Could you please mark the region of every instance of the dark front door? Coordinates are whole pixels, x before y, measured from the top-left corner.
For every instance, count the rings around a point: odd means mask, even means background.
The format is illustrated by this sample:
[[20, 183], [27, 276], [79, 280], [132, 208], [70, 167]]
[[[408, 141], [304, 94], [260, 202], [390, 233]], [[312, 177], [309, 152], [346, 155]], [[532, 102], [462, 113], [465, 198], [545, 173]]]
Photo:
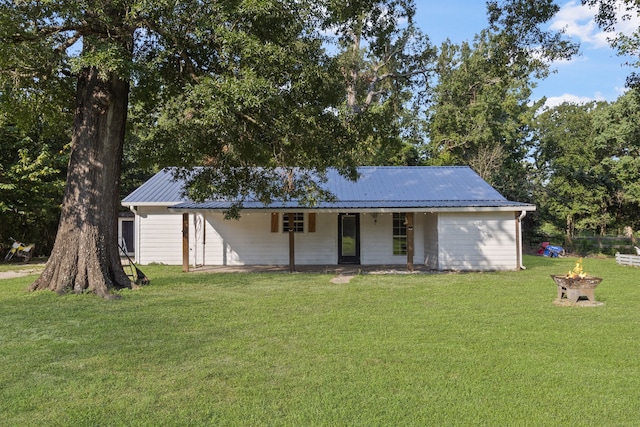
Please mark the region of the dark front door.
[[338, 224], [338, 264], [360, 264], [360, 239], [359, 218], [359, 214], [339, 214], [338, 219], [339, 223]]

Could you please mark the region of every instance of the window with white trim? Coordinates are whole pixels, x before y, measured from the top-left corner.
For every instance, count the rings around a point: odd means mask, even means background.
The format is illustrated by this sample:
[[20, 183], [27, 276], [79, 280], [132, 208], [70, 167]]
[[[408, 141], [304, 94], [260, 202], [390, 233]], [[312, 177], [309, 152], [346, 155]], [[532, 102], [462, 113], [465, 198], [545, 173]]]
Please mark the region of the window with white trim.
[[393, 255], [407, 255], [407, 234], [406, 217], [404, 213], [393, 213]]

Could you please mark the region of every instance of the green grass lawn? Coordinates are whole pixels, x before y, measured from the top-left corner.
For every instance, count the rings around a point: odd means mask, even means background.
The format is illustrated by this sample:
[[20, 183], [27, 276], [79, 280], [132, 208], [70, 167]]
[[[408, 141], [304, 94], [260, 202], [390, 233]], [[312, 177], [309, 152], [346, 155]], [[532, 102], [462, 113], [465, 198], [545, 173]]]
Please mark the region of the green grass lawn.
[[58, 296], [50, 292], [27, 293], [25, 289], [35, 276], [0, 281], [0, 425], [139, 426], [246, 425], [325, 426], [526, 425], [615, 426], [638, 425], [640, 418], [640, 270], [616, 265], [614, 260], [585, 259], [585, 272], [605, 278], [595, 292], [600, 307], [562, 307], [553, 304], [557, 288], [549, 276], [570, 270], [576, 259], [525, 258], [526, 272], [452, 274], [360, 275], [347, 284], [331, 284], [329, 274], [182, 274], [179, 267], [153, 266], [142, 267], [153, 283], [139, 290], [123, 292], [120, 300], [106, 300], [89, 295]]

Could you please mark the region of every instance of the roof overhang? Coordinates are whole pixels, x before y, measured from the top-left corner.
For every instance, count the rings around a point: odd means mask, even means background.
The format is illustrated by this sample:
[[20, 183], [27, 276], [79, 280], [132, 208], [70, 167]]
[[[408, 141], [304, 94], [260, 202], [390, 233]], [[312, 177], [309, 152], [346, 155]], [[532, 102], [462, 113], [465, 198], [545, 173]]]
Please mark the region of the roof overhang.
[[[536, 205], [524, 204], [522, 205], [490, 206], [458, 206], [408, 207], [404, 206], [392, 207], [379, 207], [375, 208], [365, 207], [361, 208], [355, 207], [330, 207], [326, 208], [306, 207], [277, 206], [261, 208], [242, 208], [241, 212], [251, 213], [288, 212], [302, 212], [325, 213], [389, 213], [412, 212], [416, 213], [463, 212], [507, 212], [536, 211]], [[210, 212], [223, 213], [230, 208], [208, 208], [193, 206], [182, 206], [178, 205], [167, 207], [168, 211], [174, 213], [195, 213]]]
[[171, 207], [179, 204], [183, 202], [144, 202], [128, 203], [124, 202], [120, 204], [125, 207], [133, 208], [138, 207]]

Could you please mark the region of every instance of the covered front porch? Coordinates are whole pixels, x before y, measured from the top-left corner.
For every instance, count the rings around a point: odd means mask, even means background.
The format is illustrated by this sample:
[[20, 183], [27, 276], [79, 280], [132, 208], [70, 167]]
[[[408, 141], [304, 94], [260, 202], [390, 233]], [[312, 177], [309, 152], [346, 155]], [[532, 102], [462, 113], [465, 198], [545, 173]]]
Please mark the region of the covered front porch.
[[[266, 236], [264, 226], [256, 234], [256, 240], [272, 240], [270, 250], [288, 254], [288, 264], [277, 262], [262, 263], [258, 262], [247, 262], [229, 263], [225, 250], [224, 262], [211, 264], [205, 262], [205, 247], [207, 239], [207, 212], [182, 211], [182, 261], [183, 271], [209, 269], [219, 271], [286, 271], [291, 272], [306, 271], [338, 273], [343, 270], [358, 271], [371, 271], [385, 269], [414, 271], [415, 241], [414, 227], [415, 215], [412, 211], [401, 213], [402, 241], [402, 255], [395, 256], [394, 264], [369, 262], [361, 262], [361, 248], [363, 239], [369, 247], [383, 245], [391, 251], [398, 243], [392, 243], [391, 230], [385, 242], [372, 241], [362, 237], [361, 226], [361, 217], [365, 212], [328, 213], [337, 219], [337, 227], [330, 227], [331, 231], [327, 231], [328, 226], [316, 234], [316, 228], [321, 226], [322, 222], [317, 219], [317, 212], [308, 212], [301, 214], [297, 212], [272, 212], [267, 214], [270, 218], [270, 237]], [[336, 257], [337, 263], [328, 264], [314, 260], [309, 264], [309, 245], [316, 245], [319, 252], [323, 250], [317, 239], [309, 237], [315, 235], [320, 237], [320, 233], [324, 233], [321, 240], [327, 240], [326, 236], [330, 235], [329, 242], [334, 242], [331, 247], [337, 246], [337, 252], [330, 258]], [[307, 255], [300, 264], [296, 263], [297, 253], [297, 245], [306, 251]], [[375, 224], [378, 220], [378, 212], [369, 212], [368, 221]], [[198, 255], [193, 253], [196, 247], [200, 247], [202, 263], [198, 263]], [[304, 232], [305, 237], [297, 237], [298, 232]], [[297, 215], [302, 215], [303, 225], [299, 221]], [[325, 242], [324, 249], [325, 253], [329, 250]], [[223, 240], [229, 241], [232, 237], [227, 237]], [[423, 264], [421, 270], [428, 270]], [[222, 248], [228, 244], [223, 242]]]

